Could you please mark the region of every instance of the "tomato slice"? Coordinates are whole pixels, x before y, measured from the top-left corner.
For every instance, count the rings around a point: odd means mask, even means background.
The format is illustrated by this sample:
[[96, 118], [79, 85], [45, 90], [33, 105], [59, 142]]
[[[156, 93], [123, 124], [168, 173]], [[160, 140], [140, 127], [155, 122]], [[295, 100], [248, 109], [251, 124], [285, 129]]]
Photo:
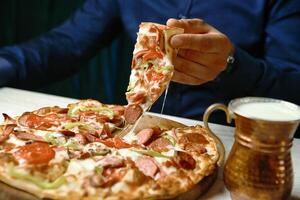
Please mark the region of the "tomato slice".
[[39, 142], [34, 142], [34, 143], [23, 146], [19, 148], [19, 150], [14, 153], [15, 157], [23, 159], [29, 164], [48, 164], [50, 160], [52, 160], [55, 156], [55, 151], [47, 144], [49, 143]]
[[118, 148], [116, 149], [129, 148], [133, 146], [133, 145], [127, 143], [122, 140], [123, 139], [117, 138], [108, 138], [110, 139], [101, 140], [101, 139], [98, 141], [109, 147]]
[[149, 61], [147, 60], [158, 58], [162, 59], [163, 58], [163, 54], [160, 52], [153, 50], [151, 50], [143, 55], [143, 60], [145, 61]]
[[28, 113], [24, 113], [18, 120], [19, 124], [23, 125], [21, 126], [26, 126], [30, 128], [34, 128], [43, 130], [47, 130], [49, 128], [53, 126], [57, 126], [59, 123], [55, 121], [57, 118], [57, 114], [49, 114], [45, 116], [41, 117], [43, 116], [35, 115], [37, 114], [26, 112]]
[[98, 141], [102, 143], [108, 147], [115, 147], [114, 142], [111, 138], [107, 139], [103, 139], [105, 140], [101, 139]]
[[114, 138], [114, 143], [116, 148], [120, 149], [124, 148], [128, 148], [132, 147], [132, 145], [125, 142], [121, 139], [119, 138]]

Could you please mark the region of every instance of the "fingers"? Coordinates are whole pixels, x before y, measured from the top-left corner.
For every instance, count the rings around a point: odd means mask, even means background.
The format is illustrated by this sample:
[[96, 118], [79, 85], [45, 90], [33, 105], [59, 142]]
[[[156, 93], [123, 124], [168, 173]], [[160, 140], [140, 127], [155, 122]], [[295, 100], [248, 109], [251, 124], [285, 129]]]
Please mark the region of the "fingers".
[[170, 26], [182, 28], [185, 30], [185, 33], [205, 33], [209, 32], [209, 31], [212, 27], [210, 26], [202, 20], [200, 19], [182, 19], [178, 20], [172, 18], [167, 21], [167, 25]]
[[186, 31], [182, 34], [173, 35], [170, 40], [170, 45], [174, 48], [180, 49], [178, 55], [174, 60], [175, 71], [173, 81], [185, 84], [194, 85], [199, 85], [214, 79], [226, 68], [228, 56], [234, 47], [229, 38], [228, 37], [200, 19], [185, 19], [179, 20], [173, 19], [169, 19], [166, 25], [183, 28]]
[[208, 53], [217, 53], [221, 52], [225, 49], [229, 49], [229, 45], [230, 45], [227, 38], [222, 34], [208, 33], [210, 34], [180, 34], [176, 35], [171, 38], [170, 43], [173, 48], [190, 49]]
[[194, 85], [199, 85], [205, 83], [206, 81], [201, 80], [190, 76], [183, 73], [175, 70], [172, 80], [172, 81], [183, 84]]
[[206, 82], [212, 80], [216, 77], [217, 72], [214, 71], [214, 70], [207, 67], [183, 58], [179, 56], [174, 59], [174, 63], [175, 69], [176, 70], [179, 72], [183, 73], [193, 79], [199, 79]]
[[194, 61], [192, 62], [198, 63], [204, 66], [208, 67], [212, 69], [215, 69], [215, 71], [220, 70], [218, 71], [223, 71], [225, 68], [227, 64], [227, 63], [226, 59], [228, 55], [224, 54], [225, 53], [220, 54], [208, 53], [203, 53], [198, 51], [192, 50], [180, 49], [178, 53], [179, 56], [187, 60]]

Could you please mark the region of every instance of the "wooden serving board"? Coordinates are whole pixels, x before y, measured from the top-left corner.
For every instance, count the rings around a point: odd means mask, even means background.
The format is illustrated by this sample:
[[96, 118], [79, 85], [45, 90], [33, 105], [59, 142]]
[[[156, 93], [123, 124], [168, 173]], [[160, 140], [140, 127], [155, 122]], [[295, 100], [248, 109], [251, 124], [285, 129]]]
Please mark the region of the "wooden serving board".
[[[196, 200], [200, 198], [213, 184], [217, 177], [219, 166], [217, 166], [213, 174], [210, 175], [201, 180], [194, 188], [180, 195], [172, 200]], [[186, 127], [186, 125], [167, 119], [159, 117], [152, 115], [143, 115], [139, 121], [137, 126], [133, 127], [135, 132], [137, 132], [142, 129], [154, 127], [159, 125], [170, 129], [174, 127], [179, 128]], [[0, 182], [0, 200], [41, 200], [35, 196], [21, 190], [12, 187], [4, 183]], [[218, 140], [216, 142], [218, 146], [223, 146]], [[224, 149], [220, 149], [220, 154], [224, 153]]]

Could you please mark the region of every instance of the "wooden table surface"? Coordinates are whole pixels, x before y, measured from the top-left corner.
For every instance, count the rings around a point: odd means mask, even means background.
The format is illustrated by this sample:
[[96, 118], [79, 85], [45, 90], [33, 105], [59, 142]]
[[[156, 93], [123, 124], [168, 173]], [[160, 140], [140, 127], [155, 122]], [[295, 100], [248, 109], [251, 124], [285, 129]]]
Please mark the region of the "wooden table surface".
[[[63, 107], [70, 103], [76, 102], [77, 100], [68, 98], [51, 95], [16, 89], [10, 88], [0, 88], [0, 113], [6, 113], [12, 116], [19, 115], [26, 111], [30, 111], [41, 107], [55, 105]], [[294, 172], [294, 185], [291, 197], [291, 199], [296, 200], [300, 200], [300, 139], [295, 139], [293, 143], [292, 151], [292, 155]], [[207, 193], [200, 199], [206, 199], [223, 200], [230, 199], [230, 195], [227, 189], [225, 188], [222, 177], [223, 170], [221, 167], [217, 180]], [[226, 126], [214, 124], [210, 124], [211, 129], [217, 134], [225, 145], [226, 153], [226, 158], [230, 150], [234, 140], [234, 128]], [[188, 125], [204, 124], [200, 121], [192, 120], [184, 118], [177, 117], [165, 115], [159, 115], [182, 123]], [[2, 117], [0, 121], [3, 121]]]

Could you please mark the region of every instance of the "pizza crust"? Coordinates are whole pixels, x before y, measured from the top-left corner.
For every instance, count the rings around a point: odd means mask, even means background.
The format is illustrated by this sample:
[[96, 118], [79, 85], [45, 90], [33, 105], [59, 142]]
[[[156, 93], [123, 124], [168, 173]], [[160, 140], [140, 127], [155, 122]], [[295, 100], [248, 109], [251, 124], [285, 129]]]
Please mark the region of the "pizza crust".
[[19, 179], [15, 179], [8, 175], [7, 171], [5, 170], [3, 165], [1, 166], [0, 167], [0, 180], [5, 183], [15, 188], [17, 188], [23, 191], [25, 191], [34, 195], [40, 198], [60, 199], [64, 199], [64, 198], [69, 195], [65, 194], [57, 194], [57, 190], [44, 190], [40, 188], [29, 182]]

